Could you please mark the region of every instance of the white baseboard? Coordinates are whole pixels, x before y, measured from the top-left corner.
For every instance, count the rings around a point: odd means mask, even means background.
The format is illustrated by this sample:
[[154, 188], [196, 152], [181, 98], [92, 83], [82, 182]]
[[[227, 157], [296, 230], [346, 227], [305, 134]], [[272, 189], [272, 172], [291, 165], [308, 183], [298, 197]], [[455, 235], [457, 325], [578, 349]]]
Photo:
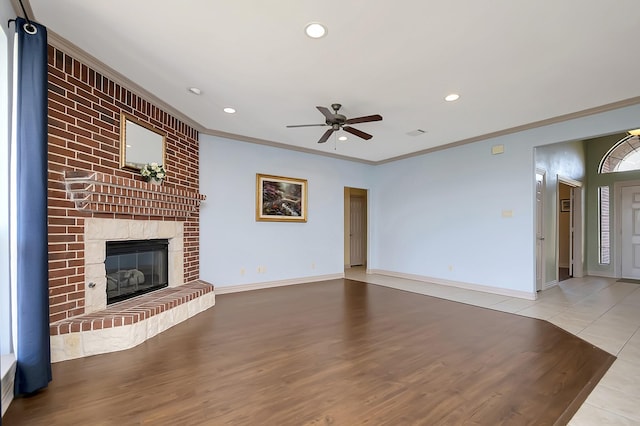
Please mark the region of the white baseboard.
[[531, 300], [536, 300], [537, 296], [535, 292], [528, 292], [497, 287], [461, 282], [425, 276], [377, 269], [367, 270], [367, 273], [384, 275], [389, 276], [424, 282], [441, 285], [494, 294]]
[[13, 354], [9, 354], [1, 356], [1, 393], [2, 415], [3, 416], [13, 399], [14, 393], [14, 386], [16, 366], [16, 361]]
[[315, 276], [305, 277], [283, 280], [237, 285], [232, 285], [228, 286], [214, 285], [216, 295], [263, 289], [277, 287], [293, 285], [344, 278], [344, 273], [339, 273], [335, 274], [330, 274]]
[[586, 272], [588, 276], [602, 277], [607, 278], [618, 278], [614, 272], [606, 271], [592, 271], [590, 270]]

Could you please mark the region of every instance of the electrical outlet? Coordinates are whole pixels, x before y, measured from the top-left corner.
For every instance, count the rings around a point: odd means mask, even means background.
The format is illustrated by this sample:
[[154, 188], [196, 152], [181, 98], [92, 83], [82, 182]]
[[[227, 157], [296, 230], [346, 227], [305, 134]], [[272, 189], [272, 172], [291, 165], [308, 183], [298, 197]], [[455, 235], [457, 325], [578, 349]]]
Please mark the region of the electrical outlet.
[[241, 268], [240, 271], [240, 275], [243, 276], [245, 275], [245, 268]]
[[449, 271], [453, 271], [454, 268], [453, 265], [449, 265], [448, 268]]
[[311, 265], [311, 269], [315, 269], [316, 265], [314, 261]]

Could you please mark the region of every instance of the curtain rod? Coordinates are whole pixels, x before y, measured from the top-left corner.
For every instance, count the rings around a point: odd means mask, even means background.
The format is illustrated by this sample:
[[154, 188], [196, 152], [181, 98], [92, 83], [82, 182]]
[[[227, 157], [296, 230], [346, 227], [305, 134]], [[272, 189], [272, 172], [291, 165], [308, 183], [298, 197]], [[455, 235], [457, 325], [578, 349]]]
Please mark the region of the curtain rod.
[[[37, 28], [32, 22], [27, 13], [22, 0], [18, 0], [20, 5], [23, 12], [24, 17], [27, 22], [27, 23], [24, 27], [25, 31], [30, 34], [34, 34], [37, 32]], [[8, 21], [8, 25], [15, 21], [15, 19], [11, 19]]]

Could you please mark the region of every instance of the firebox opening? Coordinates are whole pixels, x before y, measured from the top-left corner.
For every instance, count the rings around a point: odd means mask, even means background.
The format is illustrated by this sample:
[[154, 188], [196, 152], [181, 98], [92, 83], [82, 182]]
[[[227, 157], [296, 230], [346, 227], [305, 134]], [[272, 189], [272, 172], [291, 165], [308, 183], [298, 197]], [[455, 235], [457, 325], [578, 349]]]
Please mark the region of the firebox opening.
[[107, 304], [113, 303], [134, 297], [138, 295], [168, 286], [168, 239], [155, 239], [148, 240], [107, 241], [105, 265], [107, 281]]

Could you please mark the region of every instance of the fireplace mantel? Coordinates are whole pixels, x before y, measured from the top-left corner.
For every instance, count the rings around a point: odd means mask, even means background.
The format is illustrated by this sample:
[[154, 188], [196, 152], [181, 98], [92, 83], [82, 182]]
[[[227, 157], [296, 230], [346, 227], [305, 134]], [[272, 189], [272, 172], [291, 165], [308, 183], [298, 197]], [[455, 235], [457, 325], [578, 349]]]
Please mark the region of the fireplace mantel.
[[143, 216], [162, 216], [172, 218], [186, 218], [199, 208], [201, 202], [206, 199], [205, 195], [195, 192], [145, 182], [91, 171], [67, 171], [64, 180], [66, 192], [75, 205], [78, 211], [97, 213], [110, 213], [127, 214]]

